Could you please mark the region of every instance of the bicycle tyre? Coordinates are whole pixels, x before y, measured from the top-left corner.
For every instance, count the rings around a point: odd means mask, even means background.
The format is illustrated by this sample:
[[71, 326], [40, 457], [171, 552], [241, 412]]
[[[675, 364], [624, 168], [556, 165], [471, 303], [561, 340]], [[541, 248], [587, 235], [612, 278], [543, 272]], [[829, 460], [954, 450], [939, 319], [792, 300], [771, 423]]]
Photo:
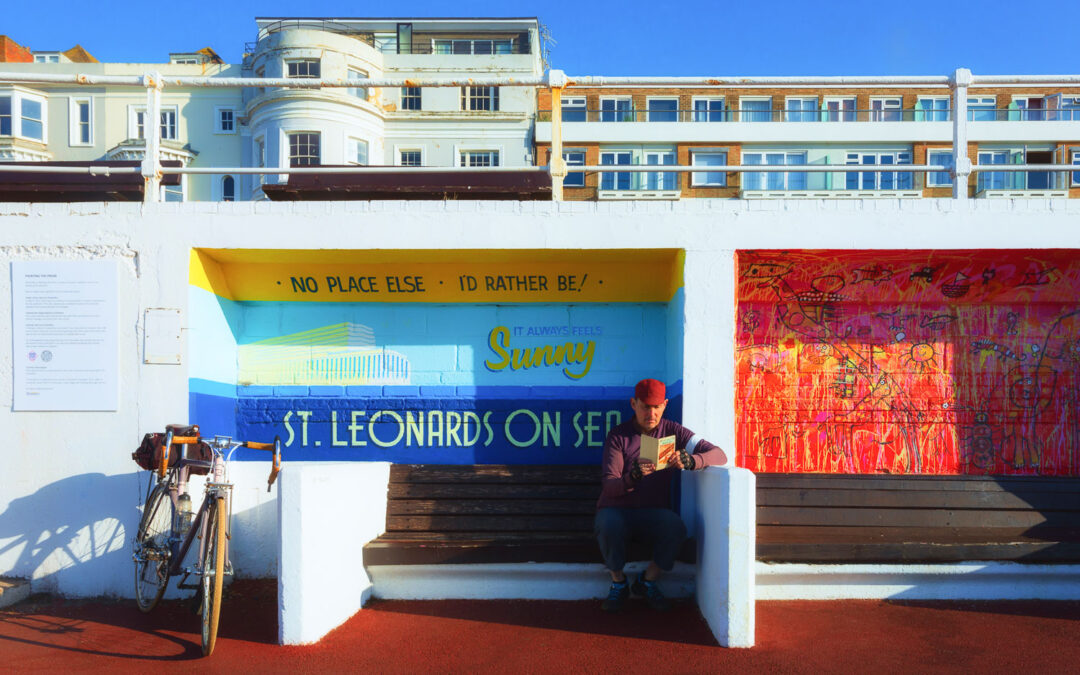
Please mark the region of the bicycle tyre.
[[160, 483], [153, 488], [147, 499], [135, 539], [135, 595], [138, 608], [144, 613], [149, 612], [156, 606], [163, 595], [169, 580], [169, 558], [168, 539], [171, 534], [173, 519], [173, 506], [166, 483]]
[[204, 656], [210, 656], [215, 648], [219, 624], [222, 592], [224, 580], [227, 516], [225, 510], [225, 498], [219, 495], [210, 506], [207, 515], [208, 521], [206, 533], [207, 540], [202, 569], [202, 650]]

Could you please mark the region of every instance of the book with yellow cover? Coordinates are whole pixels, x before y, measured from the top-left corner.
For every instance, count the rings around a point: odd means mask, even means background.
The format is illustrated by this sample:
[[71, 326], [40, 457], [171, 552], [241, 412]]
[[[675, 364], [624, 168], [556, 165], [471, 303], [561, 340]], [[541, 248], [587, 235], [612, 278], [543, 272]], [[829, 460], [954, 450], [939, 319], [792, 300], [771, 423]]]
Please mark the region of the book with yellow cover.
[[674, 435], [658, 438], [642, 434], [640, 438], [640, 447], [639, 460], [653, 462], [657, 470], [664, 469], [670, 464], [676, 461], [676, 439]]

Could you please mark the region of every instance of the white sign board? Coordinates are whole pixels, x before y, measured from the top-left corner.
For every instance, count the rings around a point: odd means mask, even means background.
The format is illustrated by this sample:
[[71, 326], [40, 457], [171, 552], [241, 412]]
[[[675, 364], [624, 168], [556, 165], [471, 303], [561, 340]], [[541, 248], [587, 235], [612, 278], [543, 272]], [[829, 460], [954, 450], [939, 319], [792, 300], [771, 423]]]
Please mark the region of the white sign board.
[[115, 261], [36, 261], [11, 263], [12, 278], [14, 411], [113, 411], [118, 407], [118, 312], [117, 301], [118, 267]]

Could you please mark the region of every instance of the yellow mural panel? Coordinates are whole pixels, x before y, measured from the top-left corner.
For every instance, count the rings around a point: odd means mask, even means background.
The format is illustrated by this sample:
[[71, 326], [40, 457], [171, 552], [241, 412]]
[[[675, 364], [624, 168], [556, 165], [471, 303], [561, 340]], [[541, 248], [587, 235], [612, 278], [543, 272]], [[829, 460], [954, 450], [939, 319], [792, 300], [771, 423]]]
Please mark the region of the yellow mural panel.
[[490, 303], [575, 302], [668, 302], [682, 286], [683, 252], [675, 249], [647, 250], [444, 250], [394, 251], [193, 249], [189, 274], [191, 284], [225, 298], [240, 301]]

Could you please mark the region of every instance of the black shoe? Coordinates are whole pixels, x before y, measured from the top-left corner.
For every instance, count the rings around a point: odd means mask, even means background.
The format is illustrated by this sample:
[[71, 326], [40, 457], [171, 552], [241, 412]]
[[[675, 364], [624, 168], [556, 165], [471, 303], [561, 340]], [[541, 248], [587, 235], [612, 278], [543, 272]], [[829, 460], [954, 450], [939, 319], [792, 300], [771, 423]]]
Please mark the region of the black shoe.
[[655, 581], [647, 581], [642, 573], [635, 581], [632, 586], [632, 591], [635, 596], [643, 597], [651, 609], [658, 611], [668, 611], [671, 607], [671, 603], [663, 594]]
[[629, 584], [625, 579], [622, 583], [612, 582], [610, 587], [608, 597], [602, 602], [602, 609], [607, 612], [618, 612], [622, 610], [629, 595]]

